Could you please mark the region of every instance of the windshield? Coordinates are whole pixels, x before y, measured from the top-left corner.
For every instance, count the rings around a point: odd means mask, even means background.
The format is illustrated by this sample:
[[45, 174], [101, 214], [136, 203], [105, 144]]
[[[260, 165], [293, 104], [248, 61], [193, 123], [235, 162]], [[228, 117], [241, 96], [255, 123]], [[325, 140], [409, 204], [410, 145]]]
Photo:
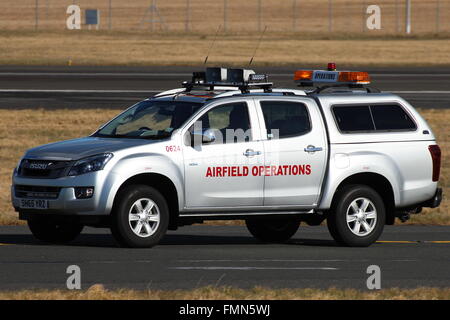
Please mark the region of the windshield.
[[176, 101], [150, 101], [143, 101], [135, 105], [118, 116], [105, 126], [96, 132], [93, 136], [106, 137], [135, 138], [158, 139], [170, 137], [173, 131], [177, 129], [194, 113], [203, 105], [199, 103]]

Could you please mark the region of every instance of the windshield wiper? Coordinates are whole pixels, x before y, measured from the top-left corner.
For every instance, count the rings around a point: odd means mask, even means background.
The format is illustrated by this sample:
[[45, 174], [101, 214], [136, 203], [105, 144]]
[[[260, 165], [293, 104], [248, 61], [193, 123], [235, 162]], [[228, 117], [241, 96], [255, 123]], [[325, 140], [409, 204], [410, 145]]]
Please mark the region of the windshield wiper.
[[165, 133], [167, 134], [152, 135], [144, 136], [140, 136], [137, 138], [144, 139], [152, 139], [150, 140], [160, 139], [169, 138], [171, 135], [171, 133]]
[[119, 138], [138, 139], [148, 139], [152, 140], [168, 138], [170, 137], [172, 133], [166, 133], [155, 135], [140, 136], [132, 135], [110, 135], [98, 133], [93, 133], [95, 134], [91, 135], [92, 137], [111, 138]]

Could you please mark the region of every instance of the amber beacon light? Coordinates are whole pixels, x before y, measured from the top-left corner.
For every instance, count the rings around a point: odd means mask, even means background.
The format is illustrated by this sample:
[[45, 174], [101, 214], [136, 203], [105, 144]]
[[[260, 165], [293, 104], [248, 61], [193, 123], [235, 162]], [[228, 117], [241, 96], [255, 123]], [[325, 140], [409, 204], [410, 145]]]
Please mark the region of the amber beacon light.
[[336, 63], [328, 63], [327, 70], [299, 70], [295, 71], [294, 76], [294, 80], [302, 85], [313, 85], [325, 83], [332, 84], [338, 84], [361, 85], [370, 84], [371, 80], [369, 74], [366, 72], [352, 71], [336, 71]]

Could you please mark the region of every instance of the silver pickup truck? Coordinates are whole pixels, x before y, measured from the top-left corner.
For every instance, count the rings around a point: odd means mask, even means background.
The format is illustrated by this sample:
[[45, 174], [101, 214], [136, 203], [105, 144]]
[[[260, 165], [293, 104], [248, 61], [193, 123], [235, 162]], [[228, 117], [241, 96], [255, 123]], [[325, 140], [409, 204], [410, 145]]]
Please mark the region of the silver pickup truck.
[[298, 70], [294, 78], [303, 89], [275, 89], [266, 76], [242, 69], [209, 68], [204, 72], [195, 72], [191, 81], [183, 83], [183, 88], [166, 91], [132, 106], [87, 137], [43, 145], [27, 151], [14, 170], [11, 191], [12, 202], [21, 219], [26, 220], [35, 238], [49, 242], [67, 242], [77, 237], [85, 226], [108, 227], [119, 244], [130, 247], [150, 247], [158, 243], [168, 229], [214, 219], [243, 219], [252, 235], [264, 242], [285, 242], [296, 233], [302, 221], [310, 225], [317, 225], [326, 220], [331, 235], [339, 244], [349, 246], [368, 246], [378, 239], [385, 224], [394, 224], [396, 217], [403, 221], [412, 213], [419, 213], [423, 207], [438, 207], [441, 201], [442, 191], [438, 186], [441, 153], [431, 129], [417, 111], [407, 102], [394, 94], [382, 93], [366, 86], [369, 82], [368, 73], [327, 70]]

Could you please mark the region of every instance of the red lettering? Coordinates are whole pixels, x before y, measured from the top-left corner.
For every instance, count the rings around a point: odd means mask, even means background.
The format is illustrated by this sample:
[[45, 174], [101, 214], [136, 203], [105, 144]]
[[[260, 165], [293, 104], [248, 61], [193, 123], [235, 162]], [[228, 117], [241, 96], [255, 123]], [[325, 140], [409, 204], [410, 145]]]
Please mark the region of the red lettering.
[[276, 171], [277, 167], [276, 166], [272, 166], [271, 169], [271, 176], [275, 176], [276, 175]]
[[[310, 175], [312, 172], [311, 165], [285, 165], [281, 166], [274, 165], [270, 166], [251, 166], [251, 174], [254, 176], [262, 176], [260, 175], [268, 176], [291, 175]], [[248, 166], [234, 166], [230, 167], [208, 167], [206, 173], [206, 177], [236, 177], [248, 176], [250, 171]]]
[[259, 173], [260, 177], [264, 172], [265, 168], [264, 166], [260, 166], [259, 169]]
[[180, 147], [181, 146], [170, 145], [172, 146], [165, 146], [166, 152], [176, 152], [181, 150]]
[[311, 166], [310, 165], [306, 165], [306, 171], [305, 171], [307, 175], [310, 175], [311, 173]]
[[305, 173], [305, 165], [299, 165], [299, 174], [304, 175]]
[[280, 165], [278, 168], [278, 171], [276, 175], [283, 175], [283, 169]]

